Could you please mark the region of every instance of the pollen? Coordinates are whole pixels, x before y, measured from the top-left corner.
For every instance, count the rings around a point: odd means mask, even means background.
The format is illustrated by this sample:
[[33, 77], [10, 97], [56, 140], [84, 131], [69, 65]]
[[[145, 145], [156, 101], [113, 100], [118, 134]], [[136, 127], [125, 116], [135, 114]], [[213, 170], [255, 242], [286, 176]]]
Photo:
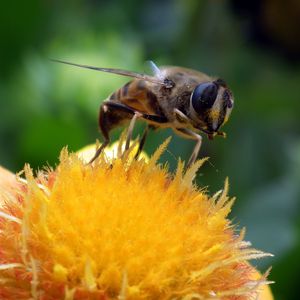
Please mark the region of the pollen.
[[61, 152], [60, 162], [56, 168], [39, 171], [35, 176], [29, 166], [25, 167], [25, 180], [20, 181], [17, 197], [1, 193], [4, 202], [1, 208], [0, 223], [0, 299], [35, 299], [48, 300], [67, 299], [71, 300], [84, 299], [129, 299], [230, 299], [235, 300], [252, 299], [257, 296], [262, 286], [268, 283], [266, 275], [256, 276], [256, 271], [248, 261], [269, 255], [251, 248], [244, 240], [244, 230], [239, 232], [228, 217], [234, 200], [227, 197], [228, 185], [226, 180], [223, 190], [211, 196], [193, 183], [195, 174], [204, 160], [199, 161], [185, 172], [183, 163], [179, 161], [176, 174], [170, 174], [166, 165], [156, 163], [168, 143], [164, 143], [149, 160], [132, 160], [130, 152], [107, 159], [103, 154], [90, 166], [75, 154], [69, 154], [66, 149]]

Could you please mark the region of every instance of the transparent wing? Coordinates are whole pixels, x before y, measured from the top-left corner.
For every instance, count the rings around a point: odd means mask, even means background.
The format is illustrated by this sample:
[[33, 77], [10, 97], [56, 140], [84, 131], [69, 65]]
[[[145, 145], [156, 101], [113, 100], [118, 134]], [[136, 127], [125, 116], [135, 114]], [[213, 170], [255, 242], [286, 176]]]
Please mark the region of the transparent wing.
[[175, 85], [173, 81], [168, 78], [167, 78], [165, 70], [160, 69], [153, 61], [149, 60], [150, 61], [146, 61], [146, 69], [147, 69], [146, 73], [148, 73], [155, 77], [156, 78], [161, 82], [163, 82], [164, 87], [167, 88], [171, 88]]
[[150, 61], [146, 61], [146, 67], [148, 71], [149, 69], [149, 74], [153, 75], [160, 80], [163, 81], [165, 80], [165, 77], [163, 73], [159, 68], [153, 61], [149, 60]]
[[83, 64], [79, 64], [61, 60], [53, 59], [51, 59], [51, 61], [69, 65], [92, 70], [104, 72], [112, 73], [124, 76], [136, 78], [148, 81], [168, 87], [169, 87], [169, 85], [168, 81], [164, 79], [158, 67], [152, 62], [150, 62], [150, 67], [154, 74], [154, 76], [144, 74], [120, 69], [108, 68], [97, 67]]

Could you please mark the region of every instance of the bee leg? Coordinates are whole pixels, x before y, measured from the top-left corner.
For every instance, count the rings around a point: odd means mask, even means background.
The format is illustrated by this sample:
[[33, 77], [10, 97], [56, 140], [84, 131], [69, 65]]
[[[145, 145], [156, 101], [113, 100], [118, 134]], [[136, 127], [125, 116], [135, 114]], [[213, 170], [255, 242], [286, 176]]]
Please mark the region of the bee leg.
[[109, 140], [105, 140], [101, 145], [96, 151], [95, 155], [93, 157], [89, 162], [88, 164], [90, 164], [95, 161], [95, 160], [102, 152], [105, 147], [109, 144]]
[[[105, 112], [104, 109], [103, 110], [103, 115], [101, 118], [101, 110], [100, 112], [100, 116], [99, 120], [100, 128], [103, 134], [105, 139], [104, 144], [108, 141], [107, 144], [109, 141], [108, 132], [106, 124], [109, 121], [105, 121], [105, 113], [109, 108], [111, 111], [128, 113], [129, 115], [133, 115], [128, 130], [126, 142], [125, 146], [125, 150], [129, 149], [130, 142], [135, 124], [136, 120], [139, 118], [144, 119], [142, 120], [150, 121], [155, 124], [160, 124], [169, 122], [168, 121], [168, 120], [165, 116], [161, 115], [153, 115], [140, 112], [124, 104], [112, 101], [105, 101], [105, 104], [101, 107], [105, 108]], [[143, 140], [142, 147], [144, 143], [146, 138], [146, 134], [144, 138], [143, 136], [141, 140], [142, 142]], [[101, 120], [104, 120], [102, 123], [101, 124]]]
[[226, 133], [221, 131], [218, 131], [217, 134], [219, 136], [223, 136], [221, 137], [226, 138]]
[[109, 144], [110, 140], [109, 136], [109, 132], [107, 124], [108, 120], [107, 121], [106, 113], [108, 109], [108, 108], [105, 104], [100, 107], [99, 120], [99, 126], [101, 131], [104, 138], [104, 141], [101, 146], [97, 149], [95, 154], [91, 160], [90, 159], [89, 164], [91, 164], [102, 152], [105, 147]]
[[187, 167], [187, 169], [194, 163], [198, 156], [202, 142], [202, 139], [201, 135], [198, 134], [189, 129], [185, 128], [177, 128], [176, 131], [181, 135], [182, 135], [187, 138], [191, 139], [196, 140], [196, 144], [188, 162], [186, 169]]
[[135, 112], [132, 119], [131, 119], [129, 127], [128, 126], [127, 137], [125, 147], [125, 151], [129, 149], [131, 138], [132, 140], [132, 135], [135, 124], [137, 119], [142, 116], [142, 114], [138, 112]]
[[168, 119], [165, 116], [161, 115], [153, 115], [140, 112], [128, 106], [121, 103], [110, 101], [106, 101], [105, 103], [105, 107], [106, 106], [109, 108], [121, 111], [134, 115], [134, 114], [138, 114], [141, 119], [148, 120], [154, 123], [162, 124], [163, 123], [168, 123]]
[[150, 128], [149, 125], [147, 125], [144, 131], [139, 143], [139, 147], [137, 152], [135, 156], [135, 159], [139, 159], [138, 158], [140, 154], [143, 149], [146, 139], [147, 135], [148, 135], [149, 129]]
[[182, 112], [178, 109], [176, 109], [178, 108], [174, 109], [174, 113], [176, 117], [177, 121], [181, 123], [192, 124], [192, 121]]

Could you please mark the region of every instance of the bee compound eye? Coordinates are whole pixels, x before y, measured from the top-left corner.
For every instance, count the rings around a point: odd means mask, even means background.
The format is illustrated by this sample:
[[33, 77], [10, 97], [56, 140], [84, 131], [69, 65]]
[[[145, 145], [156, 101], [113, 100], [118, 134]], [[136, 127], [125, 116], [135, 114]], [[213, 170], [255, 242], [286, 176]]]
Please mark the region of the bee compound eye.
[[199, 84], [194, 90], [191, 97], [191, 102], [194, 109], [197, 113], [199, 113], [206, 109], [208, 109], [212, 107], [217, 97], [218, 92], [218, 88], [216, 84], [212, 82], [207, 82], [205, 83]]

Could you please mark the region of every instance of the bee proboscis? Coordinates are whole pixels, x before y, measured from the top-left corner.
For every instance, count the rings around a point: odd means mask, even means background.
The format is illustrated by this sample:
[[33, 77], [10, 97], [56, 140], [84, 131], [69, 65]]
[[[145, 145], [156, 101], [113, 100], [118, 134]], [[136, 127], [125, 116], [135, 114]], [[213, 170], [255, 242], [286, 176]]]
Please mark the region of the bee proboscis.
[[136, 119], [146, 120], [147, 125], [141, 138], [139, 144], [138, 156], [144, 145], [149, 129], [164, 128], [171, 128], [178, 134], [186, 138], [195, 140], [196, 144], [188, 162], [187, 167], [194, 163], [200, 150], [202, 139], [200, 132], [205, 133], [209, 139], [213, 139], [217, 135], [225, 136], [224, 132], [219, 131], [220, 127], [226, 123], [232, 110], [234, 102], [232, 92], [228, 87], [224, 80], [213, 78], [203, 73], [194, 70], [181, 67], [169, 66], [159, 68], [152, 62], [152, 67], [156, 74], [152, 76], [120, 69], [102, 68], [79, 64], [58, 60], [54, 61], [78, 67], [117, 74], [134, 78], [112, 94], [100, 105], [99, 120], [99, 127], [104, 138], [104, 142], [97, 150], [90, 162], [91, 163], [98, 157], [110, 141], [109, 133], [114, 128], [122, 125], [130, 121], [125, 148], [128, 149]]

